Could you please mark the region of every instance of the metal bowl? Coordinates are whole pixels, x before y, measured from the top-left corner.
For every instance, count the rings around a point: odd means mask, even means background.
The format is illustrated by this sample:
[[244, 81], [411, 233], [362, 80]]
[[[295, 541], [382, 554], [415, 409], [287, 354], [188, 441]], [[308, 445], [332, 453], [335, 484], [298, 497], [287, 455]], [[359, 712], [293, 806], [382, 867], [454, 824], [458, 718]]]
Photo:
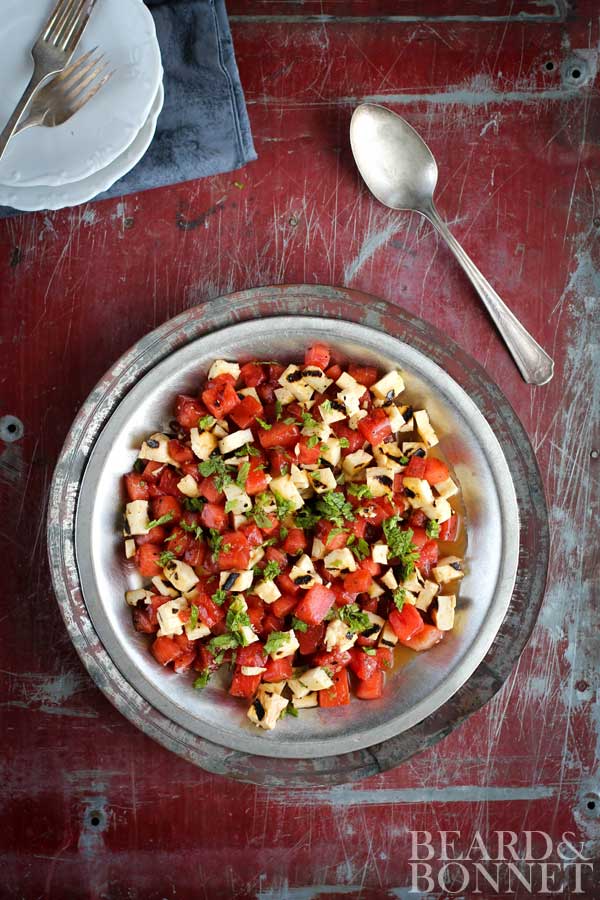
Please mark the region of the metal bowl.
[[[477, 706], [502, 683], [488, 664], [506, 622], [518, 573], [533, 592], [533, 606], [539, 605], [544, 583], [547, 529], [539, 526], [542, 553], [520, 570], [519, 509], [530, 533], [532, 521], [545, 522], [543, 497], [532, 451], [510, 407], [500, 395], [502, 431], [482, 413], [490, 393], [499, 395], [472, 361], [460, 374], [466, 391], [448, 371], [464, 354], [426, 326], [399, 311], [352, 291], [304, 287], [261, 289], [216, 302], [188, 311], [148, 336], [127, 354], [91, 395], [74, 424], [54, 479], [49, 525], [50, 551], [57, 596], [78, 651], [102, 688], [134, 722], [167, 745], [213, 771], [227, 771], [249, 780], [306, 784], [317, 781], [346, 781], [373, 772], [373, 759], [383, 768], [414, 752], [417, 733], [450, 731], [463, 708], [451, 704], [478, 669], [486, 686]], [[149, 653], [147, 639], [133, 631], [123, 591], [141, 583], [134, 567], [124, 561], [117, 526], [121, 475], [130, 468], [144, 434], [169, 425], [175, 393], [193, 391], [216, 357], [244, 360], [256, 357], [295, 360], [315, 338], [330, 343], [349, 360], [403, 368], [410, 400], [427, 406], [441, 441], [441, 448], [460, 480], [468, 525], [467, 573], [461, 586], [456, 629], [427, 654], [412, 655], [388, 677], [383, 699], [367, 703], [357, 701], [336, 710], [305, 710], [298, 719], [285, 718], [272, 733], [259, 732], [245, 717], [245, 704], [230, 697], [216, 679], [204, 691], [194, 691], [190, 679], [159, 667]], [[514, 452], [529, 465], [525, 481], [515, 482]], [[516, 643], [519, 651], [534, 621], [530, 616]], [[224, 328], [235, 316], [245, 321]]]

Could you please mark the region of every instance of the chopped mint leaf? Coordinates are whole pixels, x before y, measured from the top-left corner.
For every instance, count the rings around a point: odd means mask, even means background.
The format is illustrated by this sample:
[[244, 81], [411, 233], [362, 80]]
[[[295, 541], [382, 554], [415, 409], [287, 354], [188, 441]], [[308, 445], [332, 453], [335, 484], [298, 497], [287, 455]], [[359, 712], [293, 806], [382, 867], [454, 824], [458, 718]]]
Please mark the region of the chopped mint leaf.
[[193, 684], [194, 689], [203, 689], [208, 683], [210, 679], [210, 673], [208, 669], [204, 669], [201, 673], [194, 681]]
[[201, 525], [191, 525], [182, 520], [179, 524], [184, 531], [194, 535], [195, 540], [201, 540], [203, 537], [203, 531]]
[[255, 420], [263, 430], [271, 430], [272, 426], [271, 424], [258, 417], [257, 416]]
[[401, 611], [406, 601], [406, 593], [404, 588], [399, 587], [394, 590], [392, 595], [393, 601], [398, 611]]
[[349, 441], [347, 437], [340, 437], [339, 439], [339, 443], [341, 448], [349, 448]]
[[283, 407], [281, 401], [277, 400], [275, 402], [275, 411], [276, 421], [280, 421], [282, 413]]
[[353, 507], [346, 499], [342, 492], [332, 491], [320, 496], [316, 504], [316, 511], [320, 513], [322, 517], [332, 522], [336, 525], [341, 526], [345, 520], [353, 521], [354, 517]]
[[355, 557], [360, 561], [364, 560], [370, 553], [370, 549], [368, 544], [364, 538], [359, 538], [355, 543], [353, 542], [350, 546], [350, 548]]
[[293, 616], [291, 626], [294, 631], [305, 632], [308, 630], [308, 624], [301, 620]]
[[251, 444], [247, 443], [233, 452], [236, 457], [248, 456], [247, 455], [256, 457], [260, 455], [260, 451]]
[[410, 528], [406, 530], [401, 530], [399, 526], [399, 518], [397, 515], [386, 519], [383, 523], [383, 530], [385, 538], [389, 548], [389, 555], [391, 559], [397, 559], [402, 569], [403, 578], [408, 577], [414, 570], [415, 564], [419, 557], [419, 551], [416, 546], [412, 543], [413, 532]]
[[292, 502], [287, 500], [275, 491], [273, 494], [275, 501], [279, 520], [284, 520], [292, 511], [293, 513], [294, 506]]
[[339, 617], [348, 627], [352, 633], [360, 633], [368, 629], [372, 625], [367, 614], [361, 610], [358, 604], [354, 603], [339, 608]]
[[310, 449], [314, 448], [319, 442], [319, 438], [318, 435], [312, 435], [308, 438], [307, 443], [307, 447]]
[[220, 551], [222, 546], [223, 538], [216, 529], [210, 528], [208, 534], [208, 543], [212, 553], [213, 557], [216, 557]]
[[189, 626], [192, 630], [196, 628], [198, 621], [198, 615], [199, 611], [197, 606], [192, 603], [190, 613]]
[[158, 565], [164, 568], [174, 557], [176, 555], [171, 551], [163, 551], [158, 558]]
[[173, 520], [173, 512], [169, 512], [162, 516], [158, 519], [150, 521], [147, 526], [148, 530], [158, 526], [161, 526], [170, 522]]
[[243, 626], [250, 626], [250, 620], [247, 611], [245, 602], [242, 598], [236, 597], [231, 603], [226, 616], [226, 627], [232, 632], [240, 632]]
[[271, 654], [276, 652], [283, 646], [289, 642], [289, 637], [288, 633], [275, 631], [270, 633], [264, 647], [265, 654]]
[[440, 525], [438, 521], [434, 520], [429, 520], [426, 525], [426, 533], [429, 538], [435, 539], [439, 538], [440, 530]]
[[236, 483], [241, 489], [245, 486], [250, 470], [250, 462], [243, 462], [238, 471], [238, 475], [236, 479]]
[[201, 512], [205, 505], [205, 501], [201, 497], [195, 498], [190, 498], [186, 497], [183, 501], [184, 508], [188, 511], [197, 511]]
[[264, 581], [271, 581], [276, 577], [281, 574], [281, 569], [279, 564], [276, 561], [272, 560], [266, 563], [266, 565], [261, 574]]
[[211, 415], [207, 415], [202, 417], [198, 421], [198, 428], [201, 430], [207, 430], [212, 428], [216, 423], [216, 418]]
[[219, 588], [214, 593], [211, 598], [216, 605], [221, 606], [227, 598], [227, 592], [221, 588]]
[[205, 477], [214, 476], [216, 489], [221, 492], [225, 485], [232, 483], [231, 469], [221, 455], [216, 455], [198, 464], [198, 468], [201, 475]]
[[376, 654], [376, 649], [372, 648], [362, 647], [363, 651], [366, 655], [371, 656], [375, 656]]
[[372, 494], [370, 488], [365, 484], [361, 484], [349, 483], [347, 487], [348, 492], [359, 499], [372, 499]]

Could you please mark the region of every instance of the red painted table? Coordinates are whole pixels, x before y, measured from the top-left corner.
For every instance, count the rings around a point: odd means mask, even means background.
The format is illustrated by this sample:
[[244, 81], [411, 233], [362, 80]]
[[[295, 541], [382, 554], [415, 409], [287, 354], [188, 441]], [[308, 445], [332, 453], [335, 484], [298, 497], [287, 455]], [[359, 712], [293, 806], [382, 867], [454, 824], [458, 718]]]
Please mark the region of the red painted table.
[[[236, 1], [228, 5], [259, 161], [233, 174], [66, 211], [13, 218], [0, 226], [2, 416], [18, 416], [25, 433], [3, 431], [0, 458], [4, 592], [0, 701], [2, 721], [2, 898], [234, 898], [410, 897], [411, 830], [463, 830], [455, 846], [465, 851], [477, 830], [494, 850], [494, 830], [524, 831], [544, 830], [555, 843], [550, 861], [573, 853], [555, 845], [566, 831], [582, 855], [596, 859], [596, 871], [579, 869], [586, 897], [598, 897], [600, 832], [597, 592], [598, 432], [598, 326], [600, 211], [598, 188], [600, 103], [596, 73], [600, 35], [594, 0], [580, 0], [575, 11], [564, 0], [378, 0]], [[45, 500], [53, 466], [71, 419], [91, 388], [115, 358], [147, 331], [181, 310], [224, 292], [276, 282], [342, 283], [386, 298], [438, 325], [483, 364], [509, 397], [530, 435], [545, 477], [553, 535], [548, 591], [535, 634], [510, 680], [490, 704], [440, 744], [395, 770], [355, 786], [302, 791], [264, 790], [206, 774], [154, 744], [114, 710], [86, 674], [70, 644], [51, 591], [44, 541]], [[392, 213], [371, 200], [352, 165], [347, 136], [351, 109], [364, 97], [388, 104], [408, 117], [427, 139], [440, 163], [439, 204], [456, 233], [525, 324], [557, 360], [555, 379], [545, 388], [526, 387], [466, 280], [428, 225], [411, 215]], [[578, 896], [574, 865], [546, 882], [560, 896]], [[461, 871], [447, 891], [435, 883], [430, 896], [461, 896]], [[482, 882], [480, 897], [507, 896]], [[473, 867], [463, 895], [475, 890]], [[521, 898], [529, 891], [512, 878]]]

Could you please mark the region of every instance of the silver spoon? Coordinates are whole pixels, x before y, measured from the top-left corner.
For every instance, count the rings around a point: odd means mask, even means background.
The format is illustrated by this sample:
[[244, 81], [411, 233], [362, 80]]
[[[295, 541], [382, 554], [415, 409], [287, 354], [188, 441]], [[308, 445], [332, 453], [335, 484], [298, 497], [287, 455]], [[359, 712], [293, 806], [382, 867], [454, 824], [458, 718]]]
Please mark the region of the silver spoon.
[[546, 384], [553, 376], [554, 363], [504, 303], [452, 234], [438, 213], [432, 200], [438, 177], [437, 165], [429, 148], [413, 128], [402, 118], [383, 106], [372, 104], [362, 104], [355, 110], [351, 120], [350, 137], [353, 154], [358, 168], [369, 189], [382, 204], [394, 209], [416, 211], [429, 220], [444, 239], [474, 286], [505, 342], [526, 382], [538, 385]]

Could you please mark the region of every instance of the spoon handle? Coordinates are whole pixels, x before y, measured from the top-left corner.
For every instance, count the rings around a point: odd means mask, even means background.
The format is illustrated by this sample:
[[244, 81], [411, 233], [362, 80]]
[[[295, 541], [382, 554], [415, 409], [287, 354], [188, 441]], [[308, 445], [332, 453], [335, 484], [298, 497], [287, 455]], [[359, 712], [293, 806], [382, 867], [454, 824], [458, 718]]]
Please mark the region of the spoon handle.
[[550, 381], [553, 375], [554, 363], [550, 357], [528, 332], [506, 305], [472, 261], [461, 245], [452, 234], [433, 204], [420, 210], [431, 222], [443, 238], [473, 284], [513, 357], [525, 381], [530, 384], [543, 385]]

